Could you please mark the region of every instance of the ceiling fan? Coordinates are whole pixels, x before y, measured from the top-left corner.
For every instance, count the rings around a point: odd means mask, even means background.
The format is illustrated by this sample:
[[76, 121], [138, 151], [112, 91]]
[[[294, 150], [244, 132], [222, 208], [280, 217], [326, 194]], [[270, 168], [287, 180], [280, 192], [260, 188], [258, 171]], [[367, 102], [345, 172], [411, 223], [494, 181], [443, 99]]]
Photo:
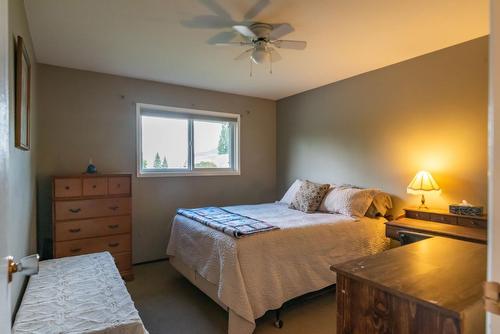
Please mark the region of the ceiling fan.
[[285, 40], [280, 40], [281, 37], [293, 31], [293, 28], [287, 23], [274, 25], [265, 23], [255, 23], [248, 25], [234, 25], [231, 27], [248, 41], [236, 42], [214, 43], [218, 46], [252, 46], [244, 51], [234, 59], [236, 60], [249, 59], [256, 64], [271, 63], [281, 60], [280, 54], [276, 51], [275, 47], [277, 48], [301, 50], [305, 49], [307, 45], [307, 41]]

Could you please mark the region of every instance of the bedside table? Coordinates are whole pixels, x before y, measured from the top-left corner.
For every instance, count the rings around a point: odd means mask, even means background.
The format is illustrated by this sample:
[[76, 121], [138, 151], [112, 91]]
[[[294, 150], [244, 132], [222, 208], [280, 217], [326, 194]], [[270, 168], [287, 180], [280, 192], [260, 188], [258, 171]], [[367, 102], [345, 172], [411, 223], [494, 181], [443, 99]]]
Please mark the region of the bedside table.
[[485, 244], [487, 243], [487, 216], [467, 216], [451, 214], [444, 210], [435, 210], [431, 209], [427, 210], [409, 208], [405, 209], [405, 215], [393, 221], [386, 222], [386, 236], [392, 239], [399, 241], [399, 232], [403, 231], [420, 233], [451, 238]]

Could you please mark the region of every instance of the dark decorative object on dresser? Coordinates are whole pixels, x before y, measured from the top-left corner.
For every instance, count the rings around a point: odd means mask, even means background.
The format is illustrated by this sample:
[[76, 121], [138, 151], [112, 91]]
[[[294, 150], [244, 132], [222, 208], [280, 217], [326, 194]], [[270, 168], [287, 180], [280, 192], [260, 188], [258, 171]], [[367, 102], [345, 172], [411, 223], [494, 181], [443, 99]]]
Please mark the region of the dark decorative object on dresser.
[[386, 236], [395, 240], [400, 241], [400, 233], [409, 232], [414, 232], [427, 234], [435, 236], [440, 236], [480, 243], [487, 243], [487, 216], [468, 216], [452, 214], [444, 210], [431, 209], [433, 210], [410, 208], [406, 208], [404, 216], [392, 221], [386, 222]]
[[53, 254], [55, 258], [107, 251], [111, 253], [122, 276], [127, 280], [133, 279], [131, 257], [132, 253], [131, 234], [131, 174], [95, 174], [93, 175], [59, 176], [53, 177], [53, 235], [54, 245]]
[[449, 207], [449, 212], [453, 214], [461, 215], [476, 216], [482, 216], [483, 214], [483, 207], [471, 205], [464, 200], [462, 203], [458, 204], [450, 204]]

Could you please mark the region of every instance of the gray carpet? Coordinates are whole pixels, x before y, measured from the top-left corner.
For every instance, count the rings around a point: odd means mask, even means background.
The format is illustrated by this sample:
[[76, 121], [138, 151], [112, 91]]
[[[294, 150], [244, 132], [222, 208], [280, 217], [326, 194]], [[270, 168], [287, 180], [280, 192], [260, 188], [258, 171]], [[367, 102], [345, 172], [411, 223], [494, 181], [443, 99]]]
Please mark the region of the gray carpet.
[[[135, 280], [127, 283], [127, 287], [148, 331], [152, 334], [188, 334], [193, 333], [214, 334], [227, 333], [227, 313], [214, 302], [173, 269], [167, 261], [163, 261], [134, 266]], [[272, 333], [277, 334], [300, 334], [304, 333], [325, 334], [334, 334], [336, 325], [336, 306], [334, 293], [331, 291], [323, 295], [293, 303], [283, 311], [282, 316], [284, 323], [283, 329], [278, 329], [273, 326], [274, 318], [274, 312], [268, 312], [261, 318], [257, 320], [256, 334]]]

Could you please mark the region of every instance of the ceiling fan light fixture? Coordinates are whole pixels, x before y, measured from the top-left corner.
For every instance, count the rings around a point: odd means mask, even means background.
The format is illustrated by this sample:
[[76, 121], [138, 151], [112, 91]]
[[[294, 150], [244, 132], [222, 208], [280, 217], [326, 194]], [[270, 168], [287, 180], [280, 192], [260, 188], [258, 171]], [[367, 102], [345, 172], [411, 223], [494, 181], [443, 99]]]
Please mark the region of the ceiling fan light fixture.
[[270, 61], [270, 55], [269, 53], [264, 46], [257, 46], [252, 53], [250, 59], [256, 64], [262, 64], [267, 62]]

